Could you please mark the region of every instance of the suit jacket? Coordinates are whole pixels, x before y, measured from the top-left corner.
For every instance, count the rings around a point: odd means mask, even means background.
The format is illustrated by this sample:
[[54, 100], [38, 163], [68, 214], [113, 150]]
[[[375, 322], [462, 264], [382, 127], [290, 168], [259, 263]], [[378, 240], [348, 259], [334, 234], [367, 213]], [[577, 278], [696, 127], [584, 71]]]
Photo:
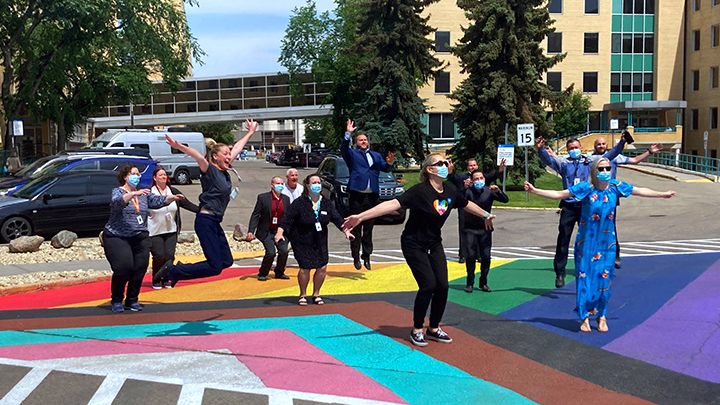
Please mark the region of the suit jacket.
[[369, 179], [371, 191], [376, 194], [379, 194], [379, 171], [390, 172], [394, 166], [387, 163], [379, 153], [374, 151], [368, 151], [372, 158], [373, 162], [372, 166], [369, 165], [364, 151], [357, 149], [350, 148], [350, 143], [351, 139], [344, 138], [341, 145], [341, 152], [343, 157], [349, 168], [350, 176], [348, 183], [348, 190], [359, 191], [363, 191], [367, 189]]
[[[272, 191], [271, 191], [257, 195], [257, 199], [248, 227], [248, 232], [253, 233], [258, 240], [264, 240], [269, 233], [270, 229], [272, 214]], [[288, 211], [291, 203], [287, 195], [281, 194], [283, 204], [284, 214]], [[278, 218], [278, 225], [279, 225], [281, 218]]]

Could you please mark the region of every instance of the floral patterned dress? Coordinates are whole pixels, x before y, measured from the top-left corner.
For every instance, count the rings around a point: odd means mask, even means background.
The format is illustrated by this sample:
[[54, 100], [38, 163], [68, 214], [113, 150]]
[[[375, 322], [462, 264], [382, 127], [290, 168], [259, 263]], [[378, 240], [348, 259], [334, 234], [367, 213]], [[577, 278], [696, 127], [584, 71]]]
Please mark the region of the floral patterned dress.
[[607, 190], [600, 190], [593, 187], [588, 181], [572, 186], [568, 189], [575, 198], [582, 201], [582, 210], [579, 227], [574, 249], [576, 285], [576, 306], [575, 311], [581, 320], [591, 316], [605, 316], [607, 308], [607, 304], [610, 297], [616, 251], [616, 239], [613, 219], [619, 197], [629, 197], [633, 189], [632, 185], [615, 180], [611, 180]]

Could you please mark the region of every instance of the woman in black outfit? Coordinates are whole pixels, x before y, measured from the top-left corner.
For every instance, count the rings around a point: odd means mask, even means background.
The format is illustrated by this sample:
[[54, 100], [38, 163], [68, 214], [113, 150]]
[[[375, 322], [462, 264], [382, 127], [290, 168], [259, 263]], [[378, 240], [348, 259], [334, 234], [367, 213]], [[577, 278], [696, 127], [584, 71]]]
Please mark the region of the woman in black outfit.
[[[298, 275], [300, 291], [299, 305], [304, 306], [308, 304], [306, 292], [310, 277], [310, 269], [316, 269], [313, 279], [313, 292], [312, 299], [315, 304], [321, 305], [325, 303], [319, 295], [321, 287], [325, 279], [328, 260], [328, 226], [332, 221], [339, 230], [343, 223], [343, 218], [337, 211], [333, 202], [328, 199], [323, 199], [320, 193], [322, 189], [320, 178], [316, 175], [309, 175], [303, 182], [304, 187], [302, 195], [293, 202], [283, 216], [275, 237], [276, 243], [283, 239], [286, 231], [292, 245], [295, 258], [300, 268]], [[352, 241], [353, 237], [349, 230], [344, 232], [347, 239]]]
[[423, 162], [420, 174], [420, 183], [412, 187], [396, 199], [387, 201], [359, 214], [348, 217], [343, 225], [344, 230], [349, 231], [364, 221], [389, 213], [404, 207], [409, 208], [409, 217], [401, 237], [401, 247], [405, 258], [419, 287], [414, 304], [414, 324], [410, 336], [412, 343], [418, 346], [427, 346], [425, 335], [422, 331], [428, 306], [430, 306], [429, 326], [426, 334], [428, 339], [450, 344], [452, 340], [439, 326], [446, 304], [449, 290], [447, 264], [441, 237], [441, 229], [453, 208], [462, 208], [467, 212], [485, 219], [491, 228], [493, 216], [470, 201], [452, 184], [444, 181], [449, 171], [449, 162], [437, 154], [431, 154]]

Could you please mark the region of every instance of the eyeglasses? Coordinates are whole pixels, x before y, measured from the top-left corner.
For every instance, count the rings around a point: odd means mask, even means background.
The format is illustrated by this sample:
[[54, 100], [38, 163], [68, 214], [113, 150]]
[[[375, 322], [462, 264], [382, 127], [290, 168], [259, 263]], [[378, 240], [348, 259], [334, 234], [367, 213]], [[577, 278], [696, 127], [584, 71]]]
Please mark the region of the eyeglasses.
[[440, 160], [431, 165], [434, 166], [439, 167], [445, 165], [443, 166], [449, 167], [449, 162], [446, 160]]
[[599, 172], [602, 171], [611, 171], [611, 167], [609, 166], [603, 166], [605, 167], [598, 166], [598, 168], [597, 168]]

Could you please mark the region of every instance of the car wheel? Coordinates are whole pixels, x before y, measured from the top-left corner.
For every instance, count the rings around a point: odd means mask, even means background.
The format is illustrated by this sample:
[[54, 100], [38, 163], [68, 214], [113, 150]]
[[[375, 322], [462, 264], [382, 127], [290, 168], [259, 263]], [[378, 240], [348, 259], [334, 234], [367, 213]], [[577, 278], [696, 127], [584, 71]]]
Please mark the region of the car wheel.
[[183, 185], [190, 184], [191, 180], [190, 175], [188, 171], [184, 169], [181, 169], [176, 171], [174, 178], [176, 184]]
[[32, 234], [32, 227], [30, 223], [27, 219], [20, 217], [11, 217], [4, 222], [0, 228], [0, 237], [3, 243], [7, 243], [11, 240], [15, 239], [21, 236], [28, 236]]

